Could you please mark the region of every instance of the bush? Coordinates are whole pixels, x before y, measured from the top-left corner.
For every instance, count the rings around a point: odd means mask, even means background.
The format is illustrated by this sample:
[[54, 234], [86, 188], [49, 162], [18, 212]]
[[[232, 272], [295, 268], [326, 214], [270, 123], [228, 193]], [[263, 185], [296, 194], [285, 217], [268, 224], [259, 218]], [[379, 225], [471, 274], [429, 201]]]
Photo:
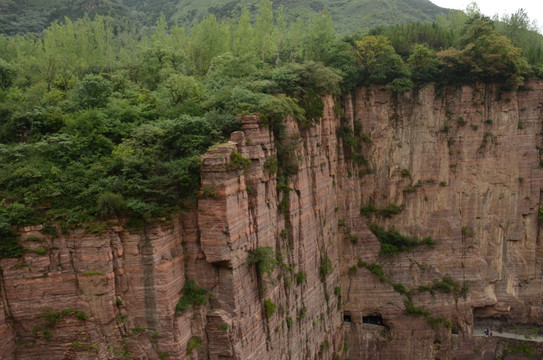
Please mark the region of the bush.
[[17, 238], [16, 233], [12, 228], [7, 218], [0, 214], [0, 258], [15, 258], [22, 257], [24, 248], [17, 242]]
[[235, 150], [231, 152], [230, 157], [230, 161], [229, 168], [235, 170], [244, 170], [251, 164], [251, 160], [242, 156], [240, 153]]
[[430, 312], [422, 308], [416, 307], [413, 303], [411, 299], [406, 299], [405, 302], [406, 311], [407, 315], [412, 316], [421, 316], [428, 317], [430, 314]]
[[198, 287], [194, 281], [186, 281], [185, 285], [183, 289], [183, 295], [179, 301], [175, 308], [175, 314], [180, 315], [184, 311], [188, 310], [193, 306], [197, 306], [201, 305], [206, 304], [210, 295], [209, 291], [207, 289]]
[[424, 245], [429, 246], [434, 246], [436, 243], [430, 236], [422, 240], [417, 239], [419, 238], [406, 236], [399, 233], [393, 229], [386, 231], [375, 224], [370, 224], [369, 228], [377, 238], [381, 244], [380, 256], [392, 256], [405, 251], [409, 251], [418, 246]]
[[266, 299], [264, 303], [264, 306], [266, 317], [269, 318], [275, 313], [276, 309], [276, 304], [270, 299]]
[[125, 208], [125, 202], [123, 196], [120, 194], [116, 194], [108, 191], [98, 196], [97, 202], [97, 206], [99, 214], [106, 216], [119, 216]]
[[90, 74], [86, 76], [78, 85], [74, 93], [73, 98], [77, 106], [81, 108], [96, 107], [105, 107], [107, 104], [112, 91], [109, 85], [109, 81], [99, 76]]
[[385, 207], [377, 208], [371, 203], [366, 206], [362, 206], [360, 210], [362, 215], [368, 217], [372, 216], [374, 214], [386, 218], [390, 218], [394, 215], [398, 214], [404, 209], [403, 205], [398, 205], [393, 203], [385, 205]]
[[321, 281], [325, 281], [328, 275], [329, 275], [334, 271], [333, 266], [331, 261], [327, 255], [325, 255], [321, 260], [321, 264], [319, 268], [319, 272], [321, 277]]
[[79, 312], [75, 312], [77, 313], [75, 314], [77, 318], [84, 321], [88, 319], [91, 316], [81, 311], [77, 311]]
[[394, 283], [393, 286], [394, 290], [399, 293], [403, 294], [407, 294], [408, 292], [407, 288], [401, 283]]
[[196, 336], [195, 336], [190, 339], [189, 340], [187, 344], [187, 353], [190, 354], [195, 350], [199, 351], [202, 349], [202, 345], [201, 347], [203, 341], [200, 337]]
[[300, 285], [307, 281], [306, 280], [307, 277], [305, 272], [300, 272], [296, 274], [296, 281], [298, 285]]
[[277, 265], [277, 261], [274, 254], [273, 249], [269, 246], [265, 247], [259, 247], [252, 252], [249, 253], [248, 260], [248, 265], [255, 265], [259, 274], [262, 275], [266, 273], [270, 275]]

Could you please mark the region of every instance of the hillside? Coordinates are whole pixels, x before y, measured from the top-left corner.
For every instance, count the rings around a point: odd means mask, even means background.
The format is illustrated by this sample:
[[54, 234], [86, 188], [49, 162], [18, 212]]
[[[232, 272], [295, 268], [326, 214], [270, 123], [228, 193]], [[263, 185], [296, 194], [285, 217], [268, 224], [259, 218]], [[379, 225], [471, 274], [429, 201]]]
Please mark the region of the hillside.
[[[138, 26], [153, 26], [162, 12], [171, 24], [191, 26], [207, 15], [214, 14], [219, 20], [239, 17], [242, 7], [246, 7], [252, 14], [259, 8], [260, 0], [235, 0], [229, 1], [207, 0], [198, 1], [190, 0], [156, 0], [152, 1], [132, 0], [81, 0], [75, 1], [63, 0], [23, 1], [0, 0], [0, 33], [10, 34], [41, 31], [53, 21], [68, 17], [73, 20], [82, 17], [86, 12], [90, 15], [98, 14], [109, 15], [120, 21], [128, 21]], [[426, 0], [385, 0], [381, 1], [363, 0], [344, 0], [340, 1], [328, 0], [278, 0], [273, 2], [276, 9], [283, 5], [288, 19], [306, 18], [313, 13], [328, 9], [340, 33], [349, 33], [361, 28], [369, 28], [382, 25], [416, 22], [428, 22], [434, 20], [438, 14], [446, 14], [447, 10], [439, 7]]]

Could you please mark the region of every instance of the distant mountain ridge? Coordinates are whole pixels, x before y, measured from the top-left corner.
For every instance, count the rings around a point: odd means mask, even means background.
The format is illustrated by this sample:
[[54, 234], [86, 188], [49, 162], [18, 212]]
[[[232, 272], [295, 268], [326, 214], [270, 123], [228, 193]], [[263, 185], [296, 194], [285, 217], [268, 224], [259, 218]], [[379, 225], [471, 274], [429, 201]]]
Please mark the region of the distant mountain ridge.
[[[96, 14], [109, 15], [120, 21], [129, 21], [141, 26], [153, 26], [160, 14], [164, 13], [169, 23], [190, 26], [211, 13], [219, 19], [229, 19], [238, 17], [243, 7], [256, 14], [261, 0], [155, 0], [151, 1], [133, 0], [0, 0], [0, 33], [12, 34], [31, 32], [40, 32], [52, 22], [67, 17], [73, 20], [82, 17], [86, 13], [92, 16]], [[274, 8], [284, 6], [288, 19], [293, 20], [300, 17], [305, 18], [326, 8], [330, 12], [339, 33], [350, 33], [361, 28], [371, 28], [376, 26], [415, 22], [431, 22], [440, 14], [447, 14], [449, 10], [435, 5], [427, 0], [276, 0], [273, 3]]]

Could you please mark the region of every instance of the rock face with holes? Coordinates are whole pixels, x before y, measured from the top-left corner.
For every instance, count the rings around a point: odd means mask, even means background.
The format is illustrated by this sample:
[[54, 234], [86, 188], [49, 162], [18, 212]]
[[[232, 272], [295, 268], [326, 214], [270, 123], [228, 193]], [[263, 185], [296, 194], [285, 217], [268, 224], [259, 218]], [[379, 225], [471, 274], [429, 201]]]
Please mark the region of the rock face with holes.
[[[350, 345], [349, 354], [358, 359], [393, 358], [480, 358], [481, 353], [474, 353], [473, 327], [485, 325], [495, 328], [517, 326], [531, 328], [543, 326], [541, 295], [542, 268], [538, 218], [543, 182], [540, 160], [542, 122], [543, 83], [530, 83], [525, 88], [509, 92], [500, 91], [495, 87], [466, 87], [437, 95], [433, 87], [424, 88], [417, 94], [404, 94], [395, 99], [381, 89], [359, 89], [352, 101], [354, 110], [347, 113], [349, 120], [360, 122], [363, 131], [371, 140], [363, 149], [373, 173], [355, 179], [340, 175], [339, 194], [348, 194], [339, 200], [346, 227], [359, 239], [358, 243], [346, 245], [341, 256], [345, 309], [353, 318], [345, 330]], [[400, 233], [421, 238], [430, 237], [436, 242], [436, 246], [419, 246], [410, 251], [391, 256], [379, 256], [380, 243], [366, 225], [372, 221], [387, 229], [394, 228]], [[384, 282], [365, 266], [356, 266], [358, 260], [382, 265], [385, 277]], [[385, 327], [362, 324], [362, 316], [382, 315]], [[387, 214], [384, 210], [398, 204], [402, 210], [396, 215]], [[361, 216], [360, 207], [365, 209], [365, 216]], [[401, 283], [409, 293], [402, 293]]]
[[[505, 92], [493, 87], [477, 86], [439, 92], [430, 86], [412, 94], [392, 95], [380, 88], [360, 89], [344, 99], [342, 114], [330, 96], [324, 99], [324, 117], [312, 128], [300, 128], [295, 120], [287, 119], [281, 132], [256, 115], [242, 117], [243, 131], [233, 133], [230, 142], [211, 148], [202, 159], [202, 185], [197, 202], [192, 208], [144, 228], [129, 228], [123, 220], [91, 226], [55, 236], [43, 234], [42, 226], [20, 229], [21, 244], [27, 249], [23, 259], [0, 259], [0, 358], [5, 359], [42, 359], [45, 351], [50, 359], [328, 359], [349, 357], [353, 359], [439, 359], [494, 357], [503, 353], [504, 347], [472, 337], [474, 326], [537, 328], [543, 324], [541, 250], [538, 218], [543, 177], [540, 163], [543, 97], [543, 83], [534, 82], [517, 91]], [[408, 251], [385, 255], [373, 231], [377, 227], [411, 237]]]

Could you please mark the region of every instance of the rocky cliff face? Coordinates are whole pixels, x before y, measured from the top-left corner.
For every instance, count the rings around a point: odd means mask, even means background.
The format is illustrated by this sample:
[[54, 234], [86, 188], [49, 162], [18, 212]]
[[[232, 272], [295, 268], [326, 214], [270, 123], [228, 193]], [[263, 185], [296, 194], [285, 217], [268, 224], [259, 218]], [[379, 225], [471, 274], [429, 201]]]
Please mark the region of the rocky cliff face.
[[[481, 358], [481, 350], [487, 351], [494, 358], [493, 348], [476, 348], [472, 334], [474, 327], [491, 326], [495, 329], [516, 326], [536, 328], [542, 326], [541, 288], [542, 274], [538, 216], [542, 184], [541, 147], [543, 83], [532, 83], [516, 92], [501, 92], [495, 87], [468, 87], [438, 94], [432, 87], [394, 99], [380, 89], [358, 89], [348, 118], [359, 122], [371, 141], [364, 149], [373, 173], [355, 179], [340, 175], [339, 194], [348, 194], [340, 199], [346, 224], [359, 239], [357, 244], [346, 243], [341, 259], [346, 311], [352, 314], [353, 321], [346, 326], [350, 356], [361, 359], [379, 358], [394, 359], [413, 358], [422, 359]], [[437, 245], [430, 247], [422, 246], [394, 256], [379, 256], [379, 243], [366, 225], [374, 221], [386, 228], [393, 227], [402, 234], [433, 238]], [[381, 264], [389, 283], [382, 281], [364, 265], [355, 272], [347, 270], [360, 259], [367, 263]], [[362, 323], [364, 316], [381, 316], [385, 326], [381, 327]], [[395, 216], [379, 211], [398, 204], [403, 209]], [[417, 316], [417, 309], [405, 309], [410, 298], [413, 306], [430, 313]], [[367, 216], [360, 216], [359, 207], [365, 207]], [[369, 203], [378, 211], [367, 211]], [[398, 284], [410, 291], [406, 296]]]
[[[21, 229], [21, 243], [28, 249], [23, 259], [1, 259], [0, 358], [9, 359], [59, 359], [160, 359], [281, 359], [324, 358], [381, 359], [477, 358], [497, 355], [496, 343], [482, 343], [472, 336], [473, 328], [481, 325], [538, 327], [542, 325], [540, 244], [538, 219], [542, 178], [540, 159], [543, 95], [543, 83], [532, 83], [516, 92], [499, 92], [493, 87], [468, 87], [438, 94], [431, 87], [397, 97], [377, 88], [359, 90], [345, 100], [343, 117], [331, 98], [325, 98], [325, 117], [313, 128], [301, 130], [293, 120], [287, 121], [283, 140], [298, 165], [297, 173], [279, 186], [273, 160], [278, 150], [272, 131], [261, 124], [258, 116], [243, 117], [243, 131], [232, 134], [231, 142], [215, 147], [203, 157], [201, 193], [196, 205], [191, 209], [146, 229], [129, 230], [123, 223], [77, 230], [55, 237], [43, 234], [40, 226]], [[422, 245], [392, 256], [379, 255], [380, 243], [367, 226], [371, 222], [406, 235], [433, 238], [435, 246]], [[272, 271], [260, 273], [254, 255], [256, 249], [271, 249], [278, 264]], [[201, 294], [205, 301], [187, 300], [186, 294]], [[191, 305], [176, 307], [183, 296]]]

